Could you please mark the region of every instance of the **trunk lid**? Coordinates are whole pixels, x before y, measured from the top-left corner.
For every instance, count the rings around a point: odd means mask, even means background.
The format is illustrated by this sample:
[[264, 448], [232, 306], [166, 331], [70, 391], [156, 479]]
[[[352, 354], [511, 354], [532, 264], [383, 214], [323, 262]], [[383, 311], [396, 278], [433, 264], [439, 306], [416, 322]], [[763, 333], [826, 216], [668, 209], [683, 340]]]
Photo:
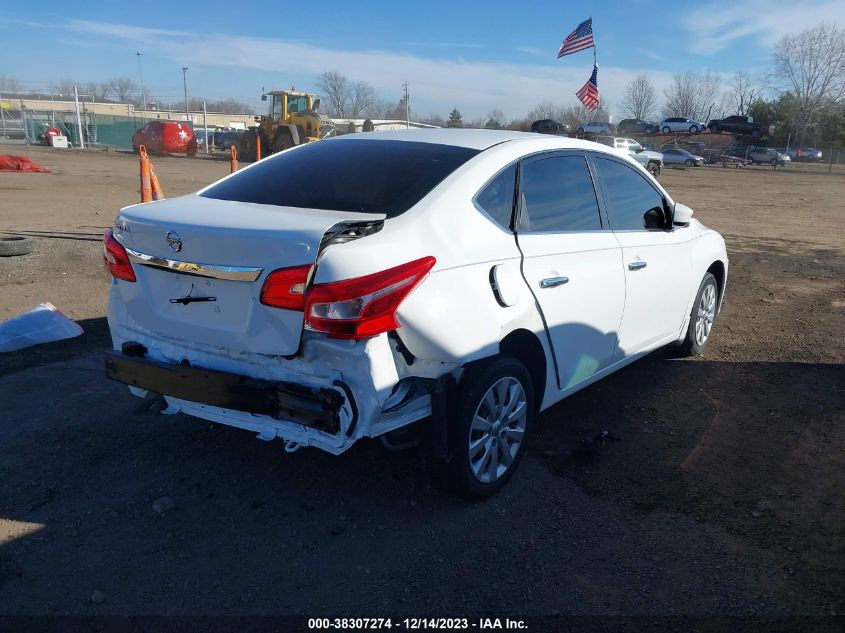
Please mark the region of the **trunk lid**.
[[205, 198], [193, 195], [129, 207], [122, 210], [115, 223], [114, 236], [129, 252], [137, 279], [137, 283], [117, 282], [112, 299], [123, 303], [124, 326], [131, 328], [133, 324], [168, 338], [210, 345], [223, 349], [272, 355], [292, 355], [298, 350], [303, 324], [303, 312], [268, 307], [260, 303], [260, 291], [266, 276], [275, 269], [315, 263], [323, 236], [337, 224], [379, 220], [385, 216], [253, 204]]

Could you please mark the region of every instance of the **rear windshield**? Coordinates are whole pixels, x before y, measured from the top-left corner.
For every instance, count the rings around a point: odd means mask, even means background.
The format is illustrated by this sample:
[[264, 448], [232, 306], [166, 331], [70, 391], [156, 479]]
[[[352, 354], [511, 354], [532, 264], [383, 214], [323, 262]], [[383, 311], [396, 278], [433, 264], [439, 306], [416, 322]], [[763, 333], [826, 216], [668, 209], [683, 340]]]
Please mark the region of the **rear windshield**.
[[271, 158], [212, 186], [200, 195], [209, 198], [272, 205], [380, 214], [392, 217], [402, 214], [419, 201], [447, 176], [479, 152], [474, 149], [421, 142], [345, 139], [336, 141], [318, 141]]

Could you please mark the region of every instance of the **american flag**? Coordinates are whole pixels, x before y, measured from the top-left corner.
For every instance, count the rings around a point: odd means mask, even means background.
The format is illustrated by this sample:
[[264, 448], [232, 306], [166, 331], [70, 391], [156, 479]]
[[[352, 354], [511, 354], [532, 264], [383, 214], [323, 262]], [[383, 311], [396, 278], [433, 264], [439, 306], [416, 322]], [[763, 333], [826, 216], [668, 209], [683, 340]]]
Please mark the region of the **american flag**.
[[592, 18], [588, 18], [577, 27], [561, 44], [557, 57], [559, 58], [594, 46], [592, 27]]
[[594, 65], [594, 69], [590, 78], [576, 94], [577, 97], [588, 110], [593, 111], [597, 109], [599, 105], [599, 93], [597, 85], [597, 66]]

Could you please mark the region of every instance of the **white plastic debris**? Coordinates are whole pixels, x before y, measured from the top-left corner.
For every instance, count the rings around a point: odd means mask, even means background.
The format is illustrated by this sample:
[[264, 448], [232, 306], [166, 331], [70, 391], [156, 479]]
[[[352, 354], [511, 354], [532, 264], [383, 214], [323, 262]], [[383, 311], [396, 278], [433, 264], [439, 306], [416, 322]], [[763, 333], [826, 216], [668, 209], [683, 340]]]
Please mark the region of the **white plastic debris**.
[[85, 331], [77, 323], [67, 317], [52, 304], [45, 301], [35, 308], [0, 324], [0, 352], [9, 352], [19, 350], [30, 346], [72, 338], [80, 335]]

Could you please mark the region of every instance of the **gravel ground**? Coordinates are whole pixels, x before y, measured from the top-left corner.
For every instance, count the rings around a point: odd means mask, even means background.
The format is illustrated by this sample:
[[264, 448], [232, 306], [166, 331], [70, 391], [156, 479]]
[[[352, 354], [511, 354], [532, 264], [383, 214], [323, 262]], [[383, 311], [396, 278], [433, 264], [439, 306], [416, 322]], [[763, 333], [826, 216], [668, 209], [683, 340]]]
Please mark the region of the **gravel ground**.
[[[518, 474], [501, 494], [483, 504], [458, 501], [431, 490], [415, 450], [387, 454], [377, 441], [362, 442], [339, 458], [308, 449], [287, 456], [279, 443], [260, 443], [245, 432], [182, 416], [162, 416], [102, 376], [102, 352], [110, 345], [104, 318], [107, 278], [99, 262], [100, 236], [119, 207], [137, 201], [137, 159], [120, 153], [76, 154], [6, 146], [0, 152], [23, 153], [53, 169], [53, 174], [0, 174], [0, 230], [38, 237], [34, 254], [0, 260], [1, 320], [48, 299], [84, 326], [83, 337], [0, 356], [0, 615], [304, 614], [309, 615], [542, 615], [829, 616], [845, 612], [845, 518], [844, 333], [845, 273], [842, 202], [845, 173], [826, 174], [821, 167], [669, 170], [660, 177], [673, 196], [695, 208], [697, 217], [726, 236], [731, 263], [726, 304], [704, 357], [688, 361], [661, 350], [545, 411]], [[166, 193], [171, 197], [195, 189], [229, 172], [226, 159], [153, 158]], [[623, 437], [588, 460], [572, 457], [580, 440], [606, 429]]]

